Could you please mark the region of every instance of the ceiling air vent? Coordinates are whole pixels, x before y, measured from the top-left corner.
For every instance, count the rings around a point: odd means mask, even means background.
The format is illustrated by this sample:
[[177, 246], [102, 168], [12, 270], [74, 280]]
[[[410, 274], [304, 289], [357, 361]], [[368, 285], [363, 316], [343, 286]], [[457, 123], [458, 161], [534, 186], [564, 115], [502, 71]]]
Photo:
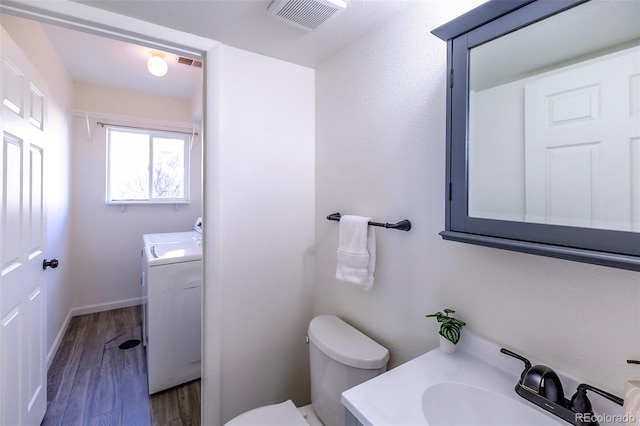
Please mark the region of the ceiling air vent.
[[346, 8], [346, 2], [342, 0], [274, 0], [267, 9], [268, 13], [274, 17], [288, 24], [304, 30], [315, 30], [322, 24], [334, 18]]
[[178, 55], [177, 60], [178, 63], [199, 68], [202, 68], [202, 61], [196, 60], [190, 58], [179, 56]]

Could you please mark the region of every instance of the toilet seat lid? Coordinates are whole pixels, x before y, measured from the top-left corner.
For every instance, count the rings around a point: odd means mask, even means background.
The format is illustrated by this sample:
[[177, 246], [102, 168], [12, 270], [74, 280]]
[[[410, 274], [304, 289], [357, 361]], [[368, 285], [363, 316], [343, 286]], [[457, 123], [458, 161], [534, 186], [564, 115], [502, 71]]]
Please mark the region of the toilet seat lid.
[[264, 406], [246, 412], [234, 418], [225, 424], [225, 426], [310, 426], [290, 399], [282, 403]]
[[312, 319], [309, 325], [308, 332], [311, 342], [326, 355], [339, 363], [352, 367], [362, 369], [379, 369], [386, 367], [389, 357], [389, 350], [382, 346], [361, 332], [334, 315], [319, 315]]

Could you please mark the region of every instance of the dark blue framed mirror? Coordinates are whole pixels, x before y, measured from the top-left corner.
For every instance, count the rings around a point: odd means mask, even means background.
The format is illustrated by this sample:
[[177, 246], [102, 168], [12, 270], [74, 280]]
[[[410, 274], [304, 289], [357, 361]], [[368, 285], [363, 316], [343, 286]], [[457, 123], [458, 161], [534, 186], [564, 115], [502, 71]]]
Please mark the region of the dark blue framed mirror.
[[551, 0], [517, 1], [492, 0], [431, 32], [448, 44], [447, 131], [447, 201], [444, 239], [640, 271], [640, 2], [636, 0], [620, 1]]

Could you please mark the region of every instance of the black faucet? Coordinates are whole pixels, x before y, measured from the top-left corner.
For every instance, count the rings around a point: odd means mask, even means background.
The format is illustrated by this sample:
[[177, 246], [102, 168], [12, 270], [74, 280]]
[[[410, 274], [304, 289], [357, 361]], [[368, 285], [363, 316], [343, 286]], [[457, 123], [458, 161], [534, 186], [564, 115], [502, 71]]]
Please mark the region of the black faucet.
[[543, 365], [532, 366], [529, 360], [505, 348], [501, 348], [500, 352], [518, 359], [524, 362], [525, 367], [515, 388], [517, 394], [538, 406], [572, 424], [578, 426], [599, 426], [586, 393], [588, 389], [622, 406], [623, 399], [588, 384], [580, 384], [570, 400], [565, 398], [562, 385], [559, 376], [550, 368]]

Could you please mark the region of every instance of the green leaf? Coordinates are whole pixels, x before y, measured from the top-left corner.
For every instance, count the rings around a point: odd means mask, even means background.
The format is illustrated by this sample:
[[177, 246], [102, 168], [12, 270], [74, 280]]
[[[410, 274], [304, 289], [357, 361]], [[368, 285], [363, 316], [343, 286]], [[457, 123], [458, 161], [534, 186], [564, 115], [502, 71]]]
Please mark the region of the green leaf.
[[441, 325], [440, 334], [448, 340], [455, 344], [457, 344], [460, 338], [460, 327], [451, 323]]
[[451, 313], [455, 313], [455, 311], [449, 308], [446, 308], [445, 307], [444, 312], [448, 314]]
[[458, 326], [461, 327], [465, 325], [466, 325], [466, 323], [458, 319], [454, 318], [449, 318], [453, 321], [450, 322], [452, 322]]

